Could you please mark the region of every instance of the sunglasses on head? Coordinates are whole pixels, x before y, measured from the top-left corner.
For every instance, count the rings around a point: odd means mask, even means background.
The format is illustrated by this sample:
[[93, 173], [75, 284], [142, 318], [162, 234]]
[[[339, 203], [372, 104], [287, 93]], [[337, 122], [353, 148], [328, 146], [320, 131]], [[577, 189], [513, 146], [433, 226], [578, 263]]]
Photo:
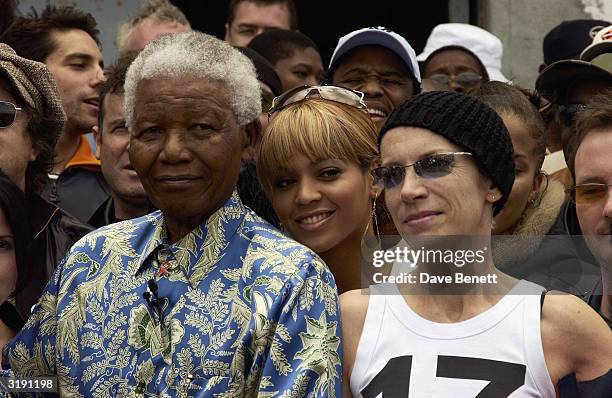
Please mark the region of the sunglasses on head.
[[346, 88], [335, 86], [301, 86], [287, 91], [274, 99], [268, 114], [270, 116], [276, 112], [290, 105], [307, 99], [311, 97], [318, 98], [341, 103], [352, 106], [359, 109], [367, 109], [364, 100], [364, 93]]
[[445, 86], [445, 87], [450, 87], [452, 81], [459, 85], [463, 87], [471, 88], [476, 86], [480, 84], [483, 80], [482, 76], [474, 73], [468, 72], [464, 72], [452, 77], [445, 74], [435, 74], [429, 77], [429, 79], [433, 80]]
[[565, 124], [563, 125], [569, 126], [573, 125], [577, 113], [587, 107], [582, 104], [572, 103], [570, 104], [564, 104], [558, 106], [558, 111], [560, 116], [560, 120]]
[[609, 188], [612, 184], [594, 183], [587, 183], [583, 184], [580, 184], [567, 189], [565, 192], [569, 194], [572, 201], [576, 204], [591, 204], [599, 201], [605, 198], [607, 194]]
[[22, 108], [16, 107], [13, 103], [4, 101], [0, 101], [0, 128], [5, 128], [9, 127], [13, 124], [16, 119], [17, 111], [22, 111]]
[[419, 160], [412, 164], [404, 166], [398, 165], [384, 166], [373, 169], [371, 173], [378, 185], [385, 189], [390, 189], [399, 186], [403, 183], [406, 173], [406, 169], [410, 167], [414, 167], [415, 174], [422, 178], [429, 179], [433, 179], [449, 175], [455, 165], [455, 156], [472, 156], [471, 152], [446, 152], [431, 155]]

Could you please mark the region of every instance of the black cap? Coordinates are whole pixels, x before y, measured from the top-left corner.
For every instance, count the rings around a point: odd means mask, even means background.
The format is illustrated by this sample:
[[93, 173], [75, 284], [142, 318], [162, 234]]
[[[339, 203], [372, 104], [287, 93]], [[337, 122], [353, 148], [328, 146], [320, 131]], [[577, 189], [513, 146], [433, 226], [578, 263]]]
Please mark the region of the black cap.
[[514, 152], [510, 136], [500, 116], [490, 107], [474, 97], [450, 91], [434, 91], [417, 95], [399, 105], [391, 114], [382, 128], [378, 140], [379, 148], [383, 137], [388, 130], [400, 126], [411, 126], [424, 128], [442, 136], [470, 152], [481, 169], [491, 178], [492, 182], [501, 192], [502, 198], [493, 204], [493, 214], [497, 215], [503, 207], [511, 191], [515, 177], [514, 158]]
[[599, 29], [610, 25], [610, 21], [581, 19], [582, 20], [572, 20], [564, 21], [555, 27], [544, 37], [543, 46], [544, 63], [548, 65], [560, 60], [571, 59], [579, 59], [581, 53], [592, 41], [595, 35]]

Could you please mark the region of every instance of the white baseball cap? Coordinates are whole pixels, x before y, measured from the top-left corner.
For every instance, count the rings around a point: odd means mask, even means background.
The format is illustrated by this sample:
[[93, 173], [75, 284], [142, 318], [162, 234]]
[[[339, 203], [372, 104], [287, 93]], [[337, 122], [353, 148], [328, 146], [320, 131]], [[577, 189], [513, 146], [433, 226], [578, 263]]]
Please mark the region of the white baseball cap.
[[356, 47], [368, 45], [377, 45], [388, 49], [398, 55], [403, 62], [407, 65], [409, 70], [417, 81], [421, 83], [421, 78], [415, 51], [404, 37], [382, 26], [359, 29], [340, 38], [331, 58], [329, 69], [345, 54]]
[[477, 56], [485, 67], [490, 79], [505, 82], [509, 80], [502, 74], [501, 69], [503, 50], [503, 46], [501, 40], [489, 32], [476, 26], [462, 23], [448, 23], [436, 25], [428, 38], [423, 52], [417, 56], [417, 61], [424, 61], [434, 52], [444, 47], [451, 46], [457, 46], [465, 48]]
[[592, 43], [584, 49], [579, 58], [584, 61], [590, 61], [597, 56], [601, 54], [606, 53], [612, 52], [612, 24], [602, 29], [597, 33], [593, 39]]

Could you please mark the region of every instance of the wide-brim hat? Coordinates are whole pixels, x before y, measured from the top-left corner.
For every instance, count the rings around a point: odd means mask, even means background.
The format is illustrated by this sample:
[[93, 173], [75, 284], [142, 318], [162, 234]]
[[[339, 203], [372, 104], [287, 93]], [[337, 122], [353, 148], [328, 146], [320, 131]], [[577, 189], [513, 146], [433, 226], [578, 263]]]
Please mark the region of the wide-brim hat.
[[577, 81], [585, 79], [599, 79], [612, 81], [612, 53], [605, 53], [597, 56], [589, 62], [580, 60], [564, 60], [556, 62], [552, 64], [542, 71], [536, 81], [536, 90], [546, 99], [551, 102], [557, 102], [562, 98], [570, 84]]

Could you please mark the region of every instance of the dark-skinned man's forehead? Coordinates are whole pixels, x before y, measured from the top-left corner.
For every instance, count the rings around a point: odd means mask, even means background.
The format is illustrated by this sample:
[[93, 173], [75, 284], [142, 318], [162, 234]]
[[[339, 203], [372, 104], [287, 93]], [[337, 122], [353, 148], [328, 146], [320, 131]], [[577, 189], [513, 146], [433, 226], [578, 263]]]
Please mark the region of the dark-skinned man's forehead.
[[344, 54], [338, 62], [335, 68], [334, 76], [338, 71], [344, 75], [351, 73], [370, 73], [372, 71], [384, 76], [410, 77], [412, 76], [407, 65], [403, 61], [400, 56], [390, 49], [380, 46], [361, 46], [355, 48]]

